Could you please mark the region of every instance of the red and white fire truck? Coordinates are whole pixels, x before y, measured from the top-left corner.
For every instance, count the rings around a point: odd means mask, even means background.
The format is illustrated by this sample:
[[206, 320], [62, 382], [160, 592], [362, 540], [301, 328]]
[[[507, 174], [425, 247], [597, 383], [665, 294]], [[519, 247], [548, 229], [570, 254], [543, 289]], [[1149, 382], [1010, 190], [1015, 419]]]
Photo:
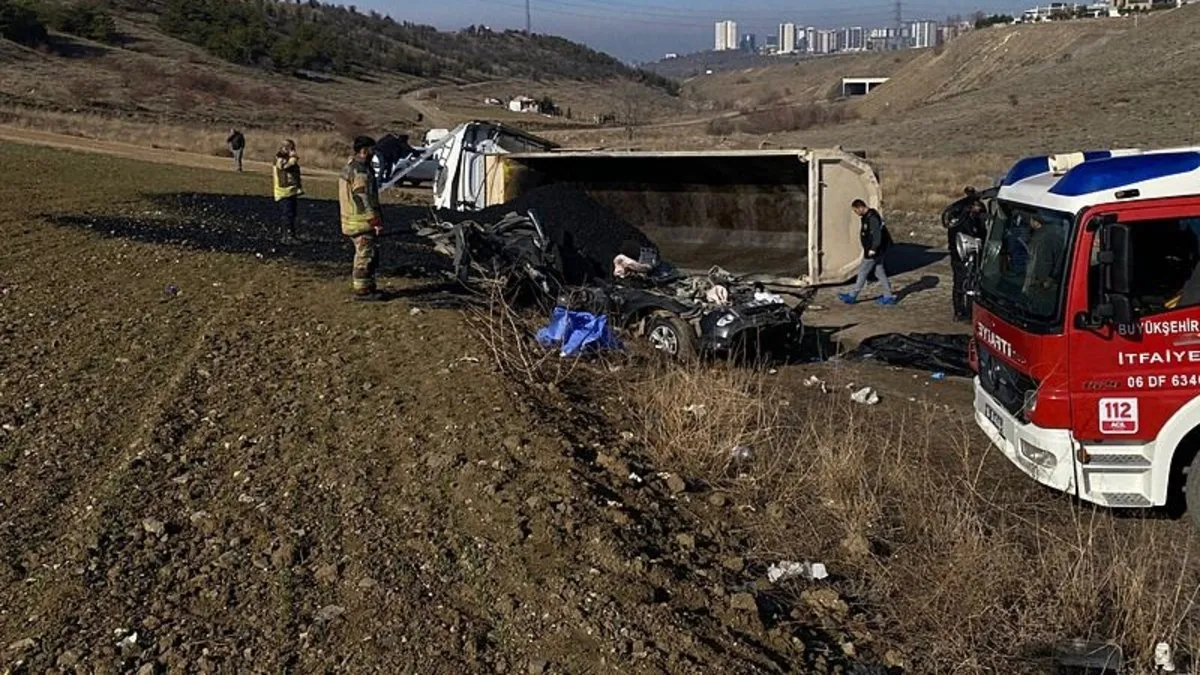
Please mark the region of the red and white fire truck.
[[1000, 183], [990, 204], [991, 222], [979, 259], [971, 359], [977, 371], [974, 408], [977, 424], [1012, 462], [1040, 483], [1108, 507], [1151, 507], [1182, 503], [1200, 526], [1200, 250], [1200, 148], [1159, 150], [1113, 150], [1027, 158], [1016, 163]]

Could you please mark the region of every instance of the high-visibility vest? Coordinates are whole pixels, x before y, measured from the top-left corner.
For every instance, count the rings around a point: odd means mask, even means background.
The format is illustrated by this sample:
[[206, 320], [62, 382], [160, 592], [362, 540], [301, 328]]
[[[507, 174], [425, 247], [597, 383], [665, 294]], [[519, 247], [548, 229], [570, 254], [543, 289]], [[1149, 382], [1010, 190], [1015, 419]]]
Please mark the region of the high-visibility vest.
[[371, 223], [380, 213], [378, 190], [373, 171], [364, 159], [353, 156], [345, 166], [339, 178], [339, 198], [342, 232], [349, 237], [367, 233], [373, 230]]
[[295, 155], [288, 157], [276, 157], [273, 169], [273, 185], [274, 199], [278, 201], [303, 194], [299, 161]]

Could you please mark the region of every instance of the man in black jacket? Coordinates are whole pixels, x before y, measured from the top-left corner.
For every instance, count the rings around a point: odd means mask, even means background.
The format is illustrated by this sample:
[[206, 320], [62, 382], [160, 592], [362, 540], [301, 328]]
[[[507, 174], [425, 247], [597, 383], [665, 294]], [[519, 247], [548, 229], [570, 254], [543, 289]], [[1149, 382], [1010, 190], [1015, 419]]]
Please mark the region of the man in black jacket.
[[245, 146], [245, 137], [238, 129], [231, 129], [230, 135], [227, 138], [227, 143], [235, 162], [236, 169], [239, 173], [243, 171], [243, 157]]
[[839, 299], [846, 304], [856, 304], [858, 296], [867, 284], [870, 274], [874, 272], [883, 289], [883, 295], [877, 300], [878, 304], [888, 306], [897, 304], [897, 299], [893, 293], [886, 271], [885, 264], [886, 256], [893, 243], [891, 236], [882, 217], [877, 210], [868, 207], [863, 200], [857, 199], [852, 202], [852, 208], [861, 220], [860, 240], [863, 247], [864, 256], [859, 268], [856, 283], [851, 292], [839, 294]]

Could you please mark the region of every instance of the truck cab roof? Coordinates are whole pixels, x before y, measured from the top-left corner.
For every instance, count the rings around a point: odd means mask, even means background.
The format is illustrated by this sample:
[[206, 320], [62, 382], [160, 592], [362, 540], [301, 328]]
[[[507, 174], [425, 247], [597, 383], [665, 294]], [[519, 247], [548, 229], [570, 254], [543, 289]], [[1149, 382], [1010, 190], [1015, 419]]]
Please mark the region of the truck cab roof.
[[1200, 194], [1200, 146], [1152, 150], [1130, 149], [1098, 150], [1068, 154], [1032, 156], [1018, 161], [1000, 181], [998, 198], [1036, 207], [1075, 214], [1092, 205], [1113, 202]]

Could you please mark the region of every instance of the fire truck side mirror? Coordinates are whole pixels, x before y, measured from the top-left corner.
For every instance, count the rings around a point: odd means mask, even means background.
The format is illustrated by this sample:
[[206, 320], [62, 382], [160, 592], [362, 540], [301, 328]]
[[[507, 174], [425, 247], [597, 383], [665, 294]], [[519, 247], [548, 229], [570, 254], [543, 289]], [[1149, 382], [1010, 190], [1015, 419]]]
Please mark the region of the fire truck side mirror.
[[1101, 253], [1103, 254], [1105, 290], [1108, 294], [1128, 296], [1132, 291], [1132, 264], [1133, 258], [1131, 230], [1129, 226], [1115, 222], [1104, 224], [1102, 231]]
[[1132, 286], [1132, 266], [1133, 256], [1131, 231], [1128, 225], [1120, 224], [1114, 216], [1102, 216], [1099, 234], [1101, 241], [1099, 261], [1102, 267], [1103, 286], [1101, 296], [1094, 301], [1093, 316], [1101, 322], [1119, 326], [1131, 325], [1135, 319], [1131, 300]]

